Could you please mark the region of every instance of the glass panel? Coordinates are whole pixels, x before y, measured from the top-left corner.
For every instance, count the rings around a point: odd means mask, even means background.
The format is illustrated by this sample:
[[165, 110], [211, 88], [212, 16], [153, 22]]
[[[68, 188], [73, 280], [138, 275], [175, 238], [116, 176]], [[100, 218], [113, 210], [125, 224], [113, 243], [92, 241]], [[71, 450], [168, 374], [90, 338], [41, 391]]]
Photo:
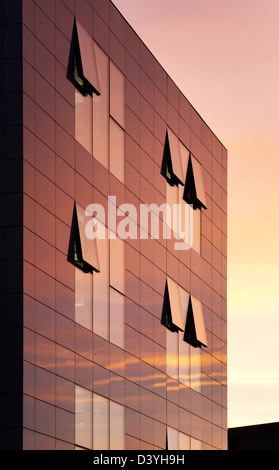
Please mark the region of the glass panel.
[[[189, 152], [184, 145], [181, 142], [179, 143], [180, 147], [181, 161], [183, 176], [184, 174], [184, 179], [183, 183], [185, 183], [186, 176], [188, 164], [189, 158]], [[184, 191], [184, 188], [183, 189]]]
[[91, 220], [93, 216], [93, 211], [82, 208], [79, 204], [76, 204], [77, 217], [82, 255], [82, 261], [86, 262], [90, 267], [99, 272], [99, 261], [97, 249], [96, 240], [94, 236], [92, 239], [91, 230]]
[[169, 278], [167, 278], [168, 291], [169, 295], [171, 314], [172, 318], [172, 322], [175, 326], [176, 327], [182, 331], [184, 331], [184, 328], [185, 322], [183, 322], [180, 294], [179, 286], [173, 280]]
[[107, 168], [109, 164], [109, 60], [105, 53], [97, 46], [95, 48], [99, 76], [102, 87], [102, 93], [98, 96], [93, 94], [93, 154], [96, 159]]
[[190, 436], [186, 435], [182, 433], [179, 433], [179, 450], [190, 450], [191, 448], [191, 440]]
[[94, 450], [109, 450], [109, 400], [96, 394], [93, 394], [93, 446]]
[[181, 306], [183, 323], [185, 327], [187, 315], [189, 305], [189, 301], [190, 297], [189, 293], [183, 289], [184, 288], [179, 287], [179, 291]]
[[85, 448], [92, 449], [92, 393], [86, 389], [76, 386], [75, 393], [75, 441], [76, 445]]
[[193, 210], [192, 206], [186, 203], [183, 198], [184, 190], [184, 186], [179, 186], [179, 205], [180, 203], [178, 214], [179, 219], [178, 220], [178, 224], [174, 224], [175, 227], [177, 227], [177, 231], [179, 238], [187, 243], [189, 249], [191, 248], [193, 241]]
[[186, 176], [186, 172], [184, 175], [183, 170], [181, 158], [180, 145], [179, 141], [175, 134], [174, 134], [169, 128], [167, 132], [168, 136], [170, 153], [172, 165], [173, 172], [175, 176], [180, 183], [184, 185]]
[[170, 208], [170, 211], [167, 212], [167, 224], [173, 231], [171, 235], [173, 236], [177, 235], [178, 231], [178, 227], [174, 227], [174, 221], [179, 219], [178, 218], [179, 213], [178, 211], [179, 197], [179, 188], [176, 186], [171, 186], [167, 183], [166, 199], [168, 199], [166, 201]]
[[192, 247], [199, 255], [200, 253], [201, 239], [201, 214], [200, 210], [193, 210], [192, 208], [190, 209], [193, 215], [193, 243]]
[[112, 119], [110, 119], [110, 172], [117, 178], [124, 183], [125, 175], [125, 133], [121, 127]]
[[195, 348], [191, 347], [191, 388], [198, 392], [201, 392], [201, 351], [199, 348]]
[[200, 441], [196, 439], [192, 438], [191, 439], [191, 450], [202, 450], [202, 446]]
[[[184, 341], [184, 333], [180, 332], [179, 335], [179, 381], [185, 385], [190, 386], [190, 356], [191, 352], [190, 349], [190, 345]], [[182, 312], [183, 324], [186, 325], [186, 320], [189, 302], [189, 293], [180, 287], [179, 289], [180, 295]]]
[[185, 333], [179, 333], [179, 381], [189, 387], [190, 385], [190, 345], [185, 342], [183, 338], [184, 334]]
[[179, 450], [179, 432], [175, 429], [169, 427], [167, 428], [168, 444], [168, 450]]
[[125, 450], [125, 408], [121, 405], [114, 402], [110, 402], [110, 450]]
[[166, 368], [167, 374], [177, 380], [178, 380], [178, 376], [179, 352], [178, 343], [179, 335], [167, 329], [166, 332], [166, 351], [167, 355], [166, 360]]
[[89, 274], [83, 273], [79, 268], [75, 268], [75, 321], [86, 328], [92, 330], [92, 276]]
[[120, 292], [125, 293], [125, 242], [121, 238], [117, 237], [110, 240], [110, 285]]
[[193, 157], [191, 157], [193, 171], [195, 183], [196, 192], [197, 198], [206, 209], [207, 204], [206, 195], [204, 187], [202, 168], [199, 162]]
[[201, 302], [194, 297], [192, 295], [191, 300], [192, 305], [194, 320], [196, 333], [197, 341], [206, 347], [207, 345], [207, 338], [204, 321], [202, 306]]
[[125, 77], [115, 65], [111, 61], [110, 66], [110, 113], [112, 117], [116, 120], [121, 127], [125, 128]]
[[75, 139], [90, 153], [92, 153], [92, 98], [88, 95], [89, 96], [84, 96], [77, 90], [75, 90]]
[[[109, 338], [109, 242], [106, 229], [104, 226], [105, 234], [104, 239], [97, 239], [97, 245], [100, 267], [100, 273], [93, 273], [93, 332], [108, 340]], [[98, 225], [102, 223], [98, 221]]]
[[100, 92], [100, 87], [98, 74], [96, 62], [95, 53], [94, 43], [90, 35], [76, 19], [76, 25], [81, 58], [82, 64], [83, 75], [85, 79], [89, 82], [93, 91], [99, 94]]
[[110, 291], [110, 342], [124, 349], [125, 343], [125, 338], [124, 334], [125, 330], [125, 298], [123, 295], [111, 288]]

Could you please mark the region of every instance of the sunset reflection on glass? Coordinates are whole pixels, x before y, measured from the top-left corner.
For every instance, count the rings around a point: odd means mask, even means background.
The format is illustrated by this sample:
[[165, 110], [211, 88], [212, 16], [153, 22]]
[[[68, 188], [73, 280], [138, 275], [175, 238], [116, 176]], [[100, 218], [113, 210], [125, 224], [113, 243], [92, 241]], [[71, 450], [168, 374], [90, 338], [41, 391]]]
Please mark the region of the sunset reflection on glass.
[[[1, 357], [3, 388], [3, 429], [16, 439], [14, 447], [109, 451], [129, 449], [143, 451], [222, 449], [226, 447], [227, 373], [227, 151], [216, 136], [111, 1], [12, 2], [15, 9], [21, 4], [22, 10], [12, 18], [11, 8], [3, 6], [1, 18], [6, 33], [12, 35], [19, 29], [21, 55], [3, 43], [3, 92], [1, 97], [3, 124], [0, 128], [2, 153], [1, 212], [3, 277], [1, 300], [3, 307]], [[22, 63], [24, 82], [15, 89], [14, 69]], [[22, 13], [23, 28], [14, 28]], [[134, 10], [137, 3], [123, 0]], [[9, 422], [9, 409], [13, 419]]]

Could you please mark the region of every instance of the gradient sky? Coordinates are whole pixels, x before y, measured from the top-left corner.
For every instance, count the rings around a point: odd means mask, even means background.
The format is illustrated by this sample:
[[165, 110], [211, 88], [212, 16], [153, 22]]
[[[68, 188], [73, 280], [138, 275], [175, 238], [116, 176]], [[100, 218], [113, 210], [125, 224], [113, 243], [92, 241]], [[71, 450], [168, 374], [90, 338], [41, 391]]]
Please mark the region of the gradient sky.
[[279, 421], [279, 214], [278, 210], [279, 192], [279, 0], [166, 0], [112, 0], [181, 90], [229, 151], [228, 299], [228, 426], [232, 427]]

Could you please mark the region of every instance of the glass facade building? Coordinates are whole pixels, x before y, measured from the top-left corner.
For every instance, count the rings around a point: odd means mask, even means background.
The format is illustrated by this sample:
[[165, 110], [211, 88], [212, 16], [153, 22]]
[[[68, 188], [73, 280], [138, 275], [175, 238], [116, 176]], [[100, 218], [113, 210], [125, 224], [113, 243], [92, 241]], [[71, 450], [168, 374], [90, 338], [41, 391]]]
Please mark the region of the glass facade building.
[[1, 166], [0, 195], [1, 207], [0, 224], [1, 256], [0, 445], [1, 449], [48, 450], [94, 449], [99, 450], [225, 450], [227, 446], [227, 151], [110, 0], [12, 0], [0, 2], [0, 60], [1, 64], [0, 99]]

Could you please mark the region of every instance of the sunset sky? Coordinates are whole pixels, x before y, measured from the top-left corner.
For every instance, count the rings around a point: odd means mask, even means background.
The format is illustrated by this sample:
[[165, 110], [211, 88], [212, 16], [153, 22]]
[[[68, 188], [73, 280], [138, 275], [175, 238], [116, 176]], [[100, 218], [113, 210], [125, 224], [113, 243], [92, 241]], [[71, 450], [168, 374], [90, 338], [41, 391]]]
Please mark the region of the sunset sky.
[[279, 0], [166, 0], [114, 0], [113, 2], [145, 43], [174, 81], [228, 150], [229, 156], [228, 298], [228, 427], [279, 421], [279, 213], [278, 209], [279, 195]]

